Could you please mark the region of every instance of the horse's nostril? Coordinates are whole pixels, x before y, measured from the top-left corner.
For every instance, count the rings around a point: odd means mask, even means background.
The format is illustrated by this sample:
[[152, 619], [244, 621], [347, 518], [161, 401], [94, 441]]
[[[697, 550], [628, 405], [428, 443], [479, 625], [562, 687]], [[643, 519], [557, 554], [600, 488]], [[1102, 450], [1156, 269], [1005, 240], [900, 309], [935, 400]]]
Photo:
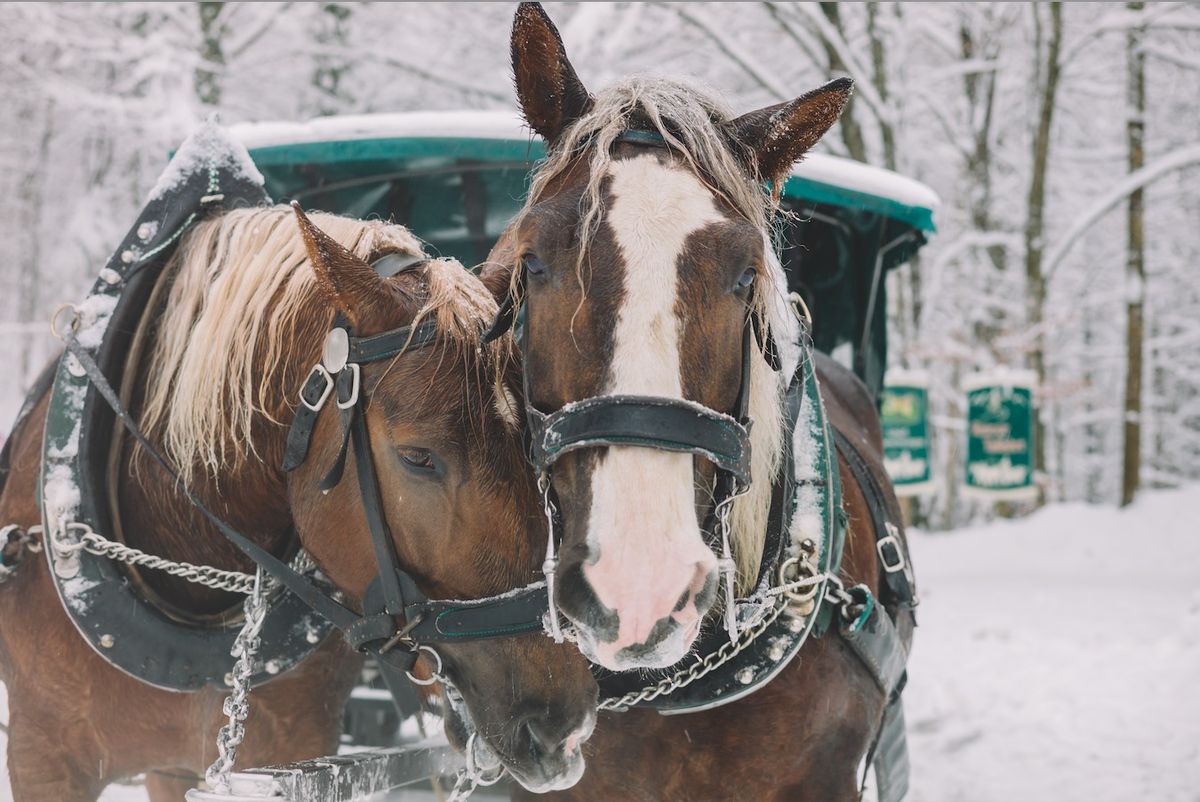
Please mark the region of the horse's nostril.
[[540, 716], [530, 718], [524, 722], [523, 727], [527, 734], [531, 753], [536, 758], [550, 757], [562, 753], [570, 753], [576, 751], [590, 733], [590, 726], [586, 722], [582, 727], [577, 720], [550, 718]]
[[562, 744], [564, 738], [557, 733], [557, 729], [541, 719], [531, 719], [524, 724], [529, 737], [531, 750], [536, 755], [546, 755], [555, 752]]
[[716, 600], [719, 574], [715, 570], [711, 570], [706, 566], [700, 564], [693, 584], [690, 589], [694, 593], [693, 598], [697, 612], [701, 615], [705, 614]]

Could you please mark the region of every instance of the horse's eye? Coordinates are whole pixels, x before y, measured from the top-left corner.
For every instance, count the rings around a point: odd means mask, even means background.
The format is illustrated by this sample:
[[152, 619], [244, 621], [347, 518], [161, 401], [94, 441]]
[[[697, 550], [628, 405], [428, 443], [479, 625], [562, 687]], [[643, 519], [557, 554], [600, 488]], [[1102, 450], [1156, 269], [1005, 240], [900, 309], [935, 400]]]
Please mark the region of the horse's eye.
[[522, 258], [522, 264], [527, 274], [538, 275], [542, 275], [546, 272], [547, 268], [546, 264], [538, 257], [531, 253], [527, 253]]
[[432, 454], [428, 449], [414, 448], [407, 447], [398, 449], [399, 455], [406, 466], [418, 471], [434, 471], [436, 467]]
[[746, 289], [752, 286], [756, 276], [756, 268], [748, 268], [738, 277], [737, 285], [738, 289]]

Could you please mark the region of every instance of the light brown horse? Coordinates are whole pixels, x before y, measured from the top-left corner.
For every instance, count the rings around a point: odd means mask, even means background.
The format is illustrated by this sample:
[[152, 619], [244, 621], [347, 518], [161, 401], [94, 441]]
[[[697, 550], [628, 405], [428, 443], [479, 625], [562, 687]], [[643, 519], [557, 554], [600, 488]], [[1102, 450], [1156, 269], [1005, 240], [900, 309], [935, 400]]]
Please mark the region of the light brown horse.
[[[366, 419], [386, 514], [400, 562], [430, 598], [478, 598], [524, 585], [537, 578], [545, 529], [533, 480], [525, 466], [513, 388], [520, 385], [505, 342], [481, 346], [480, 327], [495, 314], [496, 302], [479, 281], [453, 261], [428, 261], [384, 279], [368, 263], [389, 253], [420, 255], [420, 244], [401, 226], [314, 215], [328, 237], [309, 231], [322, 245], [308, 253], [289, 208], [234, 210], [189, 230], [166, 272], [173, 280], [139, 372], [131, 409], [152, 442], [178, 466], [200, 498], [265, 548], [282, 555], [293, 532], [329, 579], [356, 604], [376, 569], [352, 462], [343, 481], [326, 495], [317, 488], [343, 442], [336, 414], [320, 416], [306, 461], [289, 476], [280, 467], [297, 391], [319, 354], [336, 311], [349, 319], [360, 337], [433, 318], [437, 329], [436, 343], [363, 368], [363, 391], [369, 398]], [[8, 763], [17, 802], [74, 802], [94, 799], [110, 781], [144, 772], [152, 799], [176, 801], [213, 760], [225, 688], [188, 693], [161, 691], [118, 671], [84, 643], [59, 603], [45, 560], [28, 557], [0, 590], [0, 662], [10, 707]], [[577, 744], [593, 723], [597, 688], [579, 652], [533, 633], [518, 638], [440, 646], [446, 675], [456, 683], [483, 740], [517, 778], [535, 788], [560, 787], [583, 771]], [[362, 661], [333, 635], [308, 660], [251, 692], [246, 741], [237, 755], [241, 768], [335, 753], [343, 708]], [[127, 441], [118, 461], [123, 528], [127, 544], [173, 559], [249, 572], [253, 566], [196, 511], [162, 471]], [[40, 521], [36, 489], [47, 397], [12, 435], [12, 471], [0, 497], [0, 521], [31, 527]], [[137, 579], [175, 608], [197, 616], [228, 610], [240, 599], [145, 570]], [[447, 730], [461, 742], [462, 725], [450, 715]]]
[[[699, 90], [666, 80], [629, 79], [592, 96], [568, 61], [560, 35], [538, 4], [522, 4], [513, 23], [512, 56], [517, 90], [526, 121], [548, 144], [548, 159], [535, 174], [527, 204], [492, 253], [484, 280], [501, 285], [509, 278], [525, 307], [524, 353], [529, 405], [545, 416], [587, 399], [630, 396], [672, 399], [735, 415], [745, 358], [748, 364], [752, 486], [732, 503], [732, 541], [742, 591], [754, 580], [763, 546], [772, 484], [785, 448], [780, 398], [798, 359], [798, 323], [786, 300], [786, 283], [768, 236], [775, 200], [767, 186], [779, 187], [793, 165], [835, 121], [850, 92], [850, 81], [837, 81], [792, 101], [738, 116]], [[710, 461], [686, 452], [611, 443], [564, 452], [553, 465], [553, 488], [563, 520], [558, 605], [578, 631], [579, 646], [589, 658], [614, 671], [671, 666], [689, 653], [718, 596], [718, 557], [703, 530], [713, 508], [714, 469]], [[669, 717], [642, 710], [602, 714], [588, 749], [589, 768], [580, 785], [554, 798], [586, 800], [852, 800], [859, 794], [856, 772], [883, 715], [885, 698], [843, 640], [832, 633], [810, 640], [782, 673], [752, 695], [713, 710]], [[830, 420], [863, 452], [883, 486], [879, 424], [870, 397], [851, 374], [822, 358], [816, 366]], [[844, 462], [839, 465], [849, 526], [841, 579], [879, 589], [881, 573], [864, 493]], [[744, 334], [754, 318], [773, 335], [784, 369], [773, 372], [764, 353], [765, 336], [743, 357]], [[798, 514], [789, 529], [793, 544], [820, 535]]]

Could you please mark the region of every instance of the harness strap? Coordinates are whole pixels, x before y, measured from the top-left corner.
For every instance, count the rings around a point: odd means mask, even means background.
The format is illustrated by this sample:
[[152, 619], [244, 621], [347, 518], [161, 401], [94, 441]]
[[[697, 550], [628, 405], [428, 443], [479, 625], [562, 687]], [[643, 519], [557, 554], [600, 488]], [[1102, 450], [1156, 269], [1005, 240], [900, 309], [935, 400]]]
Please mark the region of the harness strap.
[[887, 608], [885, 614], [876, 604], [864, 622], [841, 626], [839, 633], [873, 678], [887, 700], [882, 721], [867, 752], [865, 766], [875, 770], [879, 802], [899, 802], [907, 792], [910, 769], [901, 694], [906, 682], [907, 650], [897, 626], [902, 622], [911, 628], [915, 603], [915, 583], [909, 558], [899, 530], [889, 519], [888, 506], [882, 487], [861, 452], [844, 433], [834, 427], [833, 432], [837, 450], [843, 457], [863, 492], [871, 519], [883, 576], [883, 601]]
[[846, 434], [833, 427], [834, 438], [838, 452], [842, 455], [861, 489], [866, 500], [876, 539], [876, 546], [883, 571], [884, 586], [886, 590], [884, 604], [890, 608], [901, 606], [912, 607], [915, 599], [915, 584], [910, 560], [898, 529], [890, 520], [887, 503], [878, 480], [863, 455]]
[[[541, 614], [547, 607], [545, 584], [537, 583], [504, 595], [475, 601], [401, 603], [396, 614], [388, 610], [361, 615], [332, 598], [324, 586], [299, 573], [218, 517], [183, 483], [176, 470], [147, 439], [122, 403], [91, 355], [69, 331], [63, 336], [67, 351], [77, 359], [95, 387], [128, 432], [172, 480], [192, 505], [228, 540], [301, 601], [346, 634], [350, 645], [398, 671], [411, 671], [418, 657], [416, 650], [391, 648], [397, 643], [397, 614], [418, 622], [406, 633], [415, 639], [442, 642], [516, 634], [541, 628]], [[366, 508], [380, 510], [373, 466], [363, 465], [360, 480]], [[397, 577], [393, 600], [384, 605], [395, 608], [401, 582], [408, 577], [392, 562], [392, 573]], [[368, 450], [355, 452], [370, 458], [362, 416], [356, 415], [358, 433]], [[421, 598], [413, 583], [410, 597]], [[375, 502], [365, 501], [372, 492]], [[519, 618], [529, 615], [521, 626]]]
[[882, 692], [889, 700], [901, 690], [905, 682], [905, 670], [907, 658], [907, 651], [891, 618], [879, 605], [872, 605], [867, 619], [843, 622], [839, 629], [841, 637], [862, 662]]
[[429, 318], [415, 327], [406, 327], [369, 336], [350, 338], [347, 363], [368, 363], [394, 357], [407, 350], [422, 348], [432, 344], [437, 336], [437, 322]]
[[[394, 616], [403, 615], [408, 607], [400, 578], [399, 564], [390, 530], [385, 517], [376, 474], [373, 468], [372, 453], [364, 415], [359, 407], [360, 399], [351, 412], [350, 429], [358, 474], [357, 481], [379, 571], [379, 578], [385, 602], [384, 611]], [[422, 596], [412, 601], [423, 600]]]
[[282, 470], [289, 472], [300, 466], [306, 458], [319, 413], [333, 386], [333, 382], [327, 371], [322, 368], [311, 371], [300, 392], [301, 404], [297, 407], [292, 424], [289, 430]]
[[348, 608], [328, 597], [316, 583], [294, 571], [291, 567], [231, 527], [208, 508], [181, 479], [175, 470], [149, 441], [121, 403], [116, 393], [89, 353], [68, 330], [64, 335], [65, 347], [79, 362], [97, 389], [126, 429], [167, 475], [173, 479], [179, 489], [196, 509], [207, 519], [233, 544], [315, 611], [342, 630], [347, 628], [360, 617]]
[[733, 474], [739, 482], [748, 483], [750, 471], [750, 445], [748, 425], [698, 404], [678, 399], [624, 395], [610, 395], [590, 398], [568, 405], [549, 415], [530, 408], [531, 461], [539, 471], [546, 469], [566, 453], [595, 446], [626, 445], [649, 447], [663, 450], [694, 453], [709, 459], [720, 468]]

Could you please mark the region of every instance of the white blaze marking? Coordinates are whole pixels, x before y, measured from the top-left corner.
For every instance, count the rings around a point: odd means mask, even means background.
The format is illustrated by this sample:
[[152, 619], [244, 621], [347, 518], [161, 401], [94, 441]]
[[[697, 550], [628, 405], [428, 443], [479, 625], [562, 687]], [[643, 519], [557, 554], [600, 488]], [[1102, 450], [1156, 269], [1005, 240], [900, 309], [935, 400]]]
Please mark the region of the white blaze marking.
[[[670, 614], [682, 594], [693, 587], [698, 567], [713, 568], [716, 558], [703, 543], [695, 510], [692, 455], [635, 447], [610, 447], [593, 474], [588, 540], [599, 560], [584, 571], [599, 600], [621, 616], [617, 642], [599, 647], [606, 651], [644, 642], [654, 624]], [[675, 312], [679, 287], [677, 262], [689, 236], [701, 228], [723, 220], [708, 189], [687, 170], [661, 165], [653, 154], [613, 163], [610, 173], [612, 202], [605, 216], [623, 256], [625, 296], [614, 329], [614, 348], [606, 393], [682, 398], [680, 341], [684, 325]], [[678, 636], [662, 646], [673, 651], [688, 647], [684, 638], [698, 614], [693, 604], [674, 615], [681, 625]]]

